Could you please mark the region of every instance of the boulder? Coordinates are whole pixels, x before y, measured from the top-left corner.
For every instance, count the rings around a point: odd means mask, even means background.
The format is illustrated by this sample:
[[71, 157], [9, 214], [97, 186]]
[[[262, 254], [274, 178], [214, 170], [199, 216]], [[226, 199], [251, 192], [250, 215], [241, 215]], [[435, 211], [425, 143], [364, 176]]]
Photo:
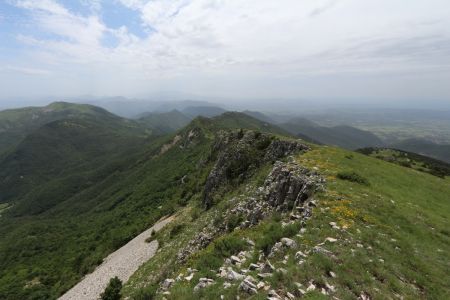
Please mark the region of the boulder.
[[214, 284], [214, 280], [213, 279], [205, 278], [200, 278], [199, 281], [199, 283], [194, 287], [194, 291], [197, 291], [213, 284]]
[[281, 239], [281, 243], [285, 246], [291, 248], [295, 248], [297, 247], [297, 243], [293, 240], [289, 238], [285, 238], [287, 237]]
[[257, 286], [247, 278], [243, 280], [239, 286], [239, 289], [249, 294], [257, 294]]

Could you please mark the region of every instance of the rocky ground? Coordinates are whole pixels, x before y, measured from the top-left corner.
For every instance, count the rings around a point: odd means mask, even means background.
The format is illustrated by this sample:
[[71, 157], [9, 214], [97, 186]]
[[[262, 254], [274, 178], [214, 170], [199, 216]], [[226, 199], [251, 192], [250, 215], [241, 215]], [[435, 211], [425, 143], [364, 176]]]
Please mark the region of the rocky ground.
[[145, 242], [151, 235], [153, 230], [156, 232], [172, 221], [173, 217], [169, 217], [157, 222], [154, 226], [143, 232], [125, 245], [105, 258], [102, 264], [96, 268], [94, 272], [88, 275], [81, 281], [66, 293], [58, 299], [63, 300], [91, 300], [98, 299], [106, 287], [110, 279], [116, 276], [125, 283], [135, 271], [145, 262], [155, 255], [158, 248], [158, 241], [155, 240], [149, 243]]

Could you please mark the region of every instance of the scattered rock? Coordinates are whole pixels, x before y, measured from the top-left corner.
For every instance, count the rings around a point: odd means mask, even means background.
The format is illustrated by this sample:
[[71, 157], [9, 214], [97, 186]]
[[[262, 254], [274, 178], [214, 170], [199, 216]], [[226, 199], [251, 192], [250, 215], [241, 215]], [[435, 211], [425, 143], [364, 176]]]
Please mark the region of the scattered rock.
[[199, 281], [199, 283], [194, 287], [194, 291], [197, 291], [213, 284], [214, 284], [214, 280], [213, 279], [205, 278], [200, 278]]
[[169, 278], [167, 279], [166, 279], [162, 282], [161, 287], [162, 290], [168, 290], [172, 285], [175, 281], [174, 279]]
[[323, 248], [319, 246], [315, 246], [313, 249], [313, 252], [318, 253], [325, 254], [323, 255], [329, 256], [333, 256], [334, 254], [330, 251]]
[[297, 251], [295, 255], [295, 257], [298, 261], [300, 258], [307, 258], [307, 256], [304, 252], [300, 251]]
[[327, 237], [325, 240], [325, 242], [328, 242], [333, 243], [337, 242], [337, 239], [331, 237]]
[[286, 296], [291, 300], [292, 300], [296, 298], [292, 293], [288, 292], [287, 291]]
[[340, 228], [337, 224], [336, 222], [330, 222], [329, 225], [334, 229], [335, 229], [339, 230]]
[[256, 285], [258, 290], [261, 289], [262, 289], [267, 285], [262, 281], [261, 281]]
[[239, 286], [239, 289], [249, 294], [254, 294], [258, 293], [257, 290], [257, 286], [248, 278], [247, 278], [243, 280]]
[[240, 280], [244, 279], [245, 276], [234, 271], [235, 270], [230, 270], [227, 274], [227, 279], [230, 280]]
[[276, 299], [281, 299], [280, 295], [277, 294], [275, 290], [271, 289], [273, 290], [271, 290], [268, 292], [268, 296]]
[[240, 261], [239, 257], [235, 256], [231, 256], [230, 258], [232, 263], [234, 264], [241, 263], [241, 259]]
[[273, 272], [275, 269], [275, 267], [270, 263], [271, 262], [267, 260], [264, 265], [262, 269], [262, 272], [269, 273]]
[[313, 291], [317, 288], [316, 287], [312, 281], [311, 281], [308, 286], [306, 291], [310, 292], [308, 291]]
[[289, 238], [285, 238], [287, 237], [281, 239], [281, 243], [285, 246], [291, 248], [295, 248], [297, 247], [297, 243], [293, 240]]
[[257, 276], [258, 278], [263, 279], [268, 278], [266, 277], [270, 277], [273, 275], [270, 273], [258, 273]]

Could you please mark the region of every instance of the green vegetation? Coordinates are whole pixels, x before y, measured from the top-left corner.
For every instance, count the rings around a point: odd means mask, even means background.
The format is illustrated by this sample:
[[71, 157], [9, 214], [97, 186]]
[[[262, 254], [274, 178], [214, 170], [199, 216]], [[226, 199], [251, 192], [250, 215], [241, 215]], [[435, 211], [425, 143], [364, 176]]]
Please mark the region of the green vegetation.
[[[72, 118], [50, 122], [31, 133], [0, 161], [0, 170], [9, 181], [0, 183], [1, 194], [11, 207], [2, 211], [0, 222], [0, 298], [15, 299], [55, 299], [98, 265], [107, 254], [117, 249], [162, 217], [182, 208], [192, 201], [200, 201], [205, 180], [211, 166], [207, 162], [216, 132], [222, 128], [237, 129], [244, 123], [257, 129], [261, 122], [241, 114], [232, 114], [235, 121], [227, 121], [225, 116], [216, 119], [198, 118], [181, 131], [170, 136], [150, 137], [141, 127], [122, 123], [122, 119], [97, 116], [93, 118]], [[186, 235], [184, 228], [182, 235], [177, 228], [174, 232], [173, 241]], [[264, 131], [278, 130], [271, 126], [260, 128]]]
[[[296, 283], [302, 283], [305, 290], [312, 280], [319, 289], [306, 294], [304, 299], [329, 299], [320, 293], [320, 287], [329, 284], [337, 288], [332, 295], [340, 299], [352, 299], [364, 294], [373, 299], [383, 299], [403, 296], [407, 299], [447, 299], [450, 295], [446, 262], [449, 260], [450, 246], [447, 217], [450, 213], [450, 206], [447, 200], [450, 193], [450, 185], [443, 179], [359, 154], [328, 147], [317, 147], [312, 151], [296, 157], [297, 162], [309, 168], [316, 167], [327, 179], [326, 191], [317, 194], [318, 207], [314, 209], [312, 217], [306, 224], [304, 233], [298, 236], [299, 224], [282, 227], [280, 223], [288, 217], [277, 214], [251, 229], [238, 229], [221, 236], [203, 250], [197, 253], [185, 264], [178, 265], [173, 258], [202, 227], [216, 219], [230, 204], [229, 200], [220, 202], [207, 211], [201, 212], [193, 222], [190, 216], [193, 209], [198, 214], [193, 201], [179, 214], [177, 222], [186, 224], [183, 237], [169, 240], [170, 227], [160, 233], [167, 243], [155, 257], [141, 268], [124, 287], [124, 295], [137, 299], [150, 290], [156, 299], [162, 299], [161, 294], [154, 293], [158, 283], [166, 278], [174, 278], [181, 273], [186, 274], [186, 267], [197, 267], [199, 271], [190, 282], [180, 281], [170, 289], [172, 299], [213, 299], [223, 295], [225, 299], [245, 298], [265, 299], [268, 292], [262, 291], [253, 297], [238, 289], [239, 282], [226, 289], [222, 287], [225, 280], [216, 275], [217, 270], [223, 263], [223, 258], [242, 250], [251, 251], [243, 242], [247, 239], [254, 240], [253, 258], [247, 261], [241, 268], [248, 268], [248, 264], [256, 261], [259, 249], [266, 252], [282, 237], [289, 237], [295, 240], [299, 246], [295, 249], [286, 249], [269, 259], [276, 268], [284, 268], [286, 272], [274, 272], [273, 276], [264, 280], [283, 296], [283, 291], [296, 291]], [[243, 194], [259, 185], [261, 175], [268, 173], [262, 170], [224, 197], [231, 200], [236, 194]], [[368, 178], [371, 185], [337, 179], [338, 174], [349, 170], [358, 170], [356, 178]], [[201, 276], [215, 279], [214, 284], [195, 293], [191, 292]], [[217, 244], [229, 239], [242, 247], [223, 247], [233, 251], [223, 251]], [[301, 266], [296, 262], [295, 254], [299, 250], [308, 254]], [[318, 244], [334, 255], [310, 251]], [[323, 242], [329, 237], [335, 238], [337, 242]], [[246, 274], [256, 278], [257, 271], [251, 271]], [[339, 229], [330, 226], [329, 222], [335, 222]], [[282, 262], [287, 257], [287, 263]]]
[[101, 295], [101, 300], [120, 300], [121, 298], [122, 281], [117, 277], [113, 278], [112, 277], [108, 285], [105, 289], [105, 290]]
[[395, 149], [385, 148], [365, 148], [357, 150], [359, 152], [380, 159], [419, 171], [424, 172], [440, 177], [450, 176], [450, 164], [445, 162], [441, 161], [425, 156], [410, 152]]
[[[330, 147], [312, 146], [312, 151], [289, 158], [327, 178], [325, 190], [314, 195], [318, 206], [313, 208], [313, 215], [304, 225], [298, 221], [289, 222], [289, 214], [274, 213], [254, 227], [240, 229], [245, 216], [238, 213], [226, 219], [223, 213], [259, 189], [272, 167], [270, 163], [254, 163], [272, 139], [261, 139], [240, 156], [241, 164], [230, 163], [226, 180], [215, 194], [216, 199], [208, 210], [204, 209], [203, 201], [205, 181], [217, 157], [213, 149], [219, 132], [223, 130], [239, 130], [247, 128], [280, 136], [289, 136], [284, 130], [240, 113], [226, 113], [212, 119], [198, 117], [182, 130], [166, 136], [155, 136], [135, 122], [127, 122], [113, 116], [71, 117], [51, 121], [36, 128], [11, 146], [1, 157], [0, 164], [2, 203], [0, 209], [0, 299], [55, 299], [93, 269], [110, 253], [150, 226], [164, 215], [175, 214], [175, 221], [151, 237], [160, 243], [160, 251], [139, 269], [121, 289], [121, 280], [113, 279], [103, 295], [104, 299], [118, 299], [121, 294], [132, 299], [163, 299], [157, 290], [161, 281], [187, 274], [187, 268], [199, 269], [190, 281], [180, 279], [171, 288], [171, 299], [230, 299], [251, 297], [238, 289], [238, 282], [226, 289], [222, 286], [225, 280], [217, 275], [217, 270], [229, 256], [245, 251], [250, 255], [241, 267], [249, 269], [250, 262], [257, 262], [260, 252], [269, 254], [273, 246], [284, 237], [293, 239], [297, 245], [296, 249], [286, 248], [269, 259], [277, 271], [263, 281], [286, 297], [285, 292], [295, 290], [298, 282], [306, 288], [312, 280], [319, 289], [307, 293], [304, 299], [323, 299], [320, 288], [330, 284], [337, 287], [333, 295], [340, 299], [355, 299], [363, 294], [375, 299], [403, 297], [407, 299], [446, 299], [450, 297], [448, 269], [450, 238], [448, 227], [450, 185], [449, 178], [442, 178], [418, 171], [420, 167], [430, 172], [438, 167], [436, 162], [419, 160], [408, 154], [411, 169], [368, 156]], [[227, 225], [228, 231], [221, 232], [205, 247], [183, 261], [178, 261], [177, 256], [196, 235], [212, 225]], [[214, 284], [195, 293], [193, 289], [201, 277], [214, 278]], [[71, 105], [59, 103], [49, 106], [47, 110], [64, 110]], [[295, 256], [298, 250], [308, 254], [301, 266]], [[268, 291], [262, 290], [251, 299], [265, 299]], [[251, 165], [253, 172], [234, 180]], [[317, 244], [333, 254], [312, 250]], [[247, 274], [256, 278], [258, 271], [250, 269]], [[402, 154], [388, 153], [399, 160]], [[78, 109], [92, 111], [90, 106]]]
[[337, 173], [337, 178], [349, 181], [354, 182], [365, 185], [369, 185], [369, 181], [367, 179], [356, 172], [354, 171], [342, 171]]

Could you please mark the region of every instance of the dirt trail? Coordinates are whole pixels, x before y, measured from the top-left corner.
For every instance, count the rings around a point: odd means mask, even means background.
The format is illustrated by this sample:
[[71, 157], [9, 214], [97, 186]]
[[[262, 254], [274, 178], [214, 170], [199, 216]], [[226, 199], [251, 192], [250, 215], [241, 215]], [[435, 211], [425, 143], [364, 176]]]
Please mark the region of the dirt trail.
[[125, 283], [140, 266], [154, 256], [158, 247], [158, 243], [156, 240], [146, 244], [145, 240], [150, 237], [153, 230], [157, 231], [173, 220], [173, 216], [158, 222], [153, 226], [139, 235], [122, 247], [105, 258], [102, 264], [97, 267], [93, 272], [87, 275], [76, 285], [62, 296], [58, 299], [65, 300], [92, 300], [99, 299], [100, 295], [106, 287], [110, 279], [116, 276]]

